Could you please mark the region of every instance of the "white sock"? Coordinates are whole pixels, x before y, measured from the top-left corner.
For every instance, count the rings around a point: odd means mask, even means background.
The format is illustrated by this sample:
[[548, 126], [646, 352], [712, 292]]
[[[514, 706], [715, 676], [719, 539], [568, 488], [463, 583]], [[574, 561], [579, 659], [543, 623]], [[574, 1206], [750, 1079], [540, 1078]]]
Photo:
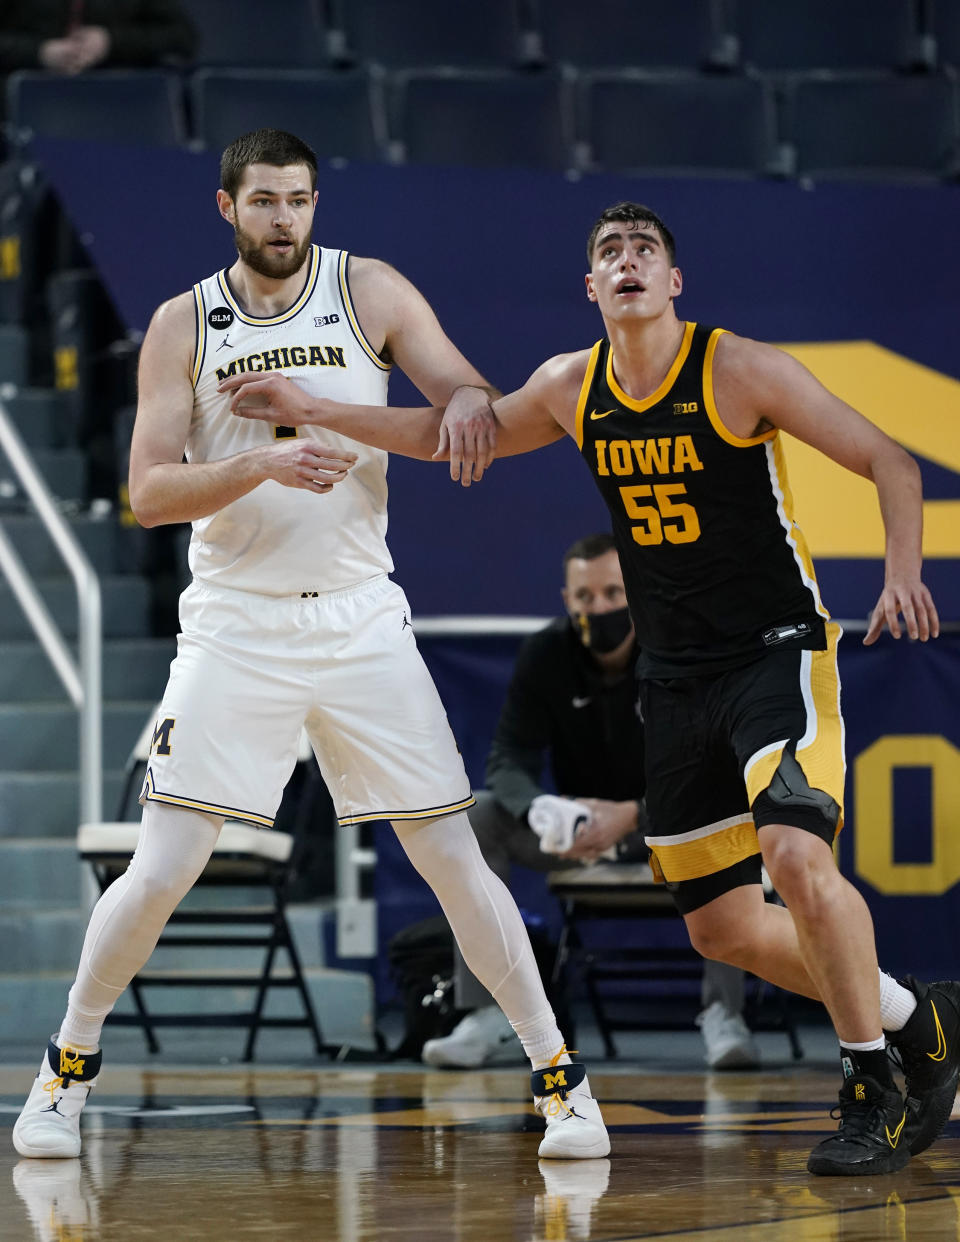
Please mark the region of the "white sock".
[[885, 1030], [894, 1031], [901, 1030], [917, 1008], [917, 999], [914, 993], [881, 970], [879, 974], [880, 988], [880, 1006], [882, 1025]]
[[148, 801], [144, 809], [138, 845], [128, 868], [105, 892], [94, 907], [85, 937], [77, 977], [69, 995], [68, 1009], [57, 1040], [60, 1046], [97, 1050], [104, 1021], [131, 980], [147, 962], [168, 919], [206, 865], [218, 836], [222, 818]]
[[466, 814], [462, 813], [441, 819], [392, 823], [410, 862], [432, 888], [448, 920], [469, 969], [494, 998], [517, 1033], [525, 1051], [535, 1068], [546, 1065], [560, 1052], [564, 1042], [546, 996], [526, 929], [510, 891], [486, 864]]
[[567, 1052], [552, 1010], [548, 1009], [528, 1020], [511, 1023], [521, 1041], [524, 1051], [529, 1058], [534, 1069], [541, 1069], [553, 1064], [569, 1064], [571, 1059]]
[[881, 1037], [875, 1040], [863, 1042], [840, 1041], [840, 1047], [854, 1052], [881, 1051], [885, 1050], [886, 1046], [886, 1042], [885, 1038]]

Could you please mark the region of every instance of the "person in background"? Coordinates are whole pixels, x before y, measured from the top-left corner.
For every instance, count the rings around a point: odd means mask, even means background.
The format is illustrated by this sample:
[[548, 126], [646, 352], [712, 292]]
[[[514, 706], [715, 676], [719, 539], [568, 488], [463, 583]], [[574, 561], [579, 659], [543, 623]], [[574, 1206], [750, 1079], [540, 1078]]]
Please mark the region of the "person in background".
[[152, 67], [189, 61], [194, 51], [195, 35], [192, 23], [178, 0], [5, 0], [0, 9], [0, 73], [7, 74], [16, 70], [45, 69], [52, 73], [69, 76], [95, 69]]
[[[598, 533], [577, 540], [564, 554], [562, 595], [567, 614], [528, 638], [521, 648], [487, 761], [487, 790], [475, 791], [476, 805], [468, 814], [488, 866], [508, 884], [511, 862], [541, 872], [579, 868], [598, 859], [620, 856], [634, 860], [647, 858], [641, 834], [648, 829], [644, 804], [644, 725], [639, 711], [638, 646], [626, 603], [622, 571], [612, 534]], [[449, 1035], [426, 1042], [422, 1060], [435, 1067], [476, 1067], [520, 1052], [513, 1030], [490, 995], [470, 971], [455, 946], [455, 997], [457, 1008], [471, 1010]], [[760, 1054], [743, 1019], [744, 975], [740, 969], [705, 960], [699, 1019], [710, 1069], [753, 1068]], [[559, 797], [546, 792], [541, 781], [546, 757]], [[570, 847], [553, 853], [573, 837]]]

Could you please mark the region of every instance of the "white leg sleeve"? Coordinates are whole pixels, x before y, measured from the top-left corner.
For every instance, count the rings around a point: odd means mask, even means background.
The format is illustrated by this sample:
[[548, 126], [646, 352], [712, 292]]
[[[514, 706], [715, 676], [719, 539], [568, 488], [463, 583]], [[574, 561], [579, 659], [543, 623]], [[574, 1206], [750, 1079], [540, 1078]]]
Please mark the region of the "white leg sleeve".
[[138, 845], [127, 870], [104, 892], [93, 910], [84, 941], [77, 978], [70, 992], [67, 1015], [60, 1031], [60, 1044], [91, 1049], [97, 1047], [103, 1022], [130, 981], [148, 960], [169, 917], [204, 869], [219, 834], [223, 818], [149, 801], [144, 808]]
[[414, 822], [397, 821], [392, 824], [411, 863], [432, 888], [450, 924], [464, 958], [471, 971], [490, 992], [520, 1036], [526, 1053], [536, 1065], [545, 1063], [559, 1051], [563, 1042], [543, 987], [526, 929], [510, 891], [485, 863], [466, 813], [440, 819]]

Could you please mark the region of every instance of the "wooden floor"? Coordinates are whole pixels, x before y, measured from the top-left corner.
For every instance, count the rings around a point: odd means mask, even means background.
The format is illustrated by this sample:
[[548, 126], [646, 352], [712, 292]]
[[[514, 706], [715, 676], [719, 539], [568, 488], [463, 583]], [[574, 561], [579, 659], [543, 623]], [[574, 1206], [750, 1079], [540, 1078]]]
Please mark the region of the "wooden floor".
[[612, 1069], [590, 1075], [612, 1135], [610, 1160], [537, 1163], [540, 1124], [530, 1111], [523, 1069], [450, 1074], [412, 1068], [318, 1067], [301, 1072], [287, 1068], [110, 1068], [87, 1110], [83, 1157], [72, 1161], [21, 1160], [8, 1135], [29, 1083], [30, 1070], [0, 1069], [0, 1238], [5, 1242], [140, 1242], [231, 1242], [262, 1239], [308, 1242], [546, 1242], [669, 1238], [673, 1242], [935, 1242], [960, 1238], [960, 1123], [953, 1122], [941, 1141], [898, 1174], [870, 1180], [813, 1178], [804, 1171], [807, 1152], [834, 1124], [828, 1114], [837, 1090], [837, 1077], [803, 1067], [749, 1075], [651, 1074]]

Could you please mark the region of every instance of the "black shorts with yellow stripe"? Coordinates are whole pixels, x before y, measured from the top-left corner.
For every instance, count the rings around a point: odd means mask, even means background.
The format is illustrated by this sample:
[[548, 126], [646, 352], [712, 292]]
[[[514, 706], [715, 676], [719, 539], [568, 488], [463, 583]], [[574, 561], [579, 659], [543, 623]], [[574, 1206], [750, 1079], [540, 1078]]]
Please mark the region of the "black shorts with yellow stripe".
[[710, 676], [641, 681], [641, 702], [646, 728], [647, 811], [652, 829], [646, 838], [654, 871], [661, 873], [681, 913], [688, 913], [741, 884], [761, 882], [758, 829], [766, 824], [784, 824], [808, 830], [831, 844], [841, 827], [845, 765], [837, 655], [840, 627], [831, 621], [825, 625], [823, 650], [771, 649], [751, 664]]

